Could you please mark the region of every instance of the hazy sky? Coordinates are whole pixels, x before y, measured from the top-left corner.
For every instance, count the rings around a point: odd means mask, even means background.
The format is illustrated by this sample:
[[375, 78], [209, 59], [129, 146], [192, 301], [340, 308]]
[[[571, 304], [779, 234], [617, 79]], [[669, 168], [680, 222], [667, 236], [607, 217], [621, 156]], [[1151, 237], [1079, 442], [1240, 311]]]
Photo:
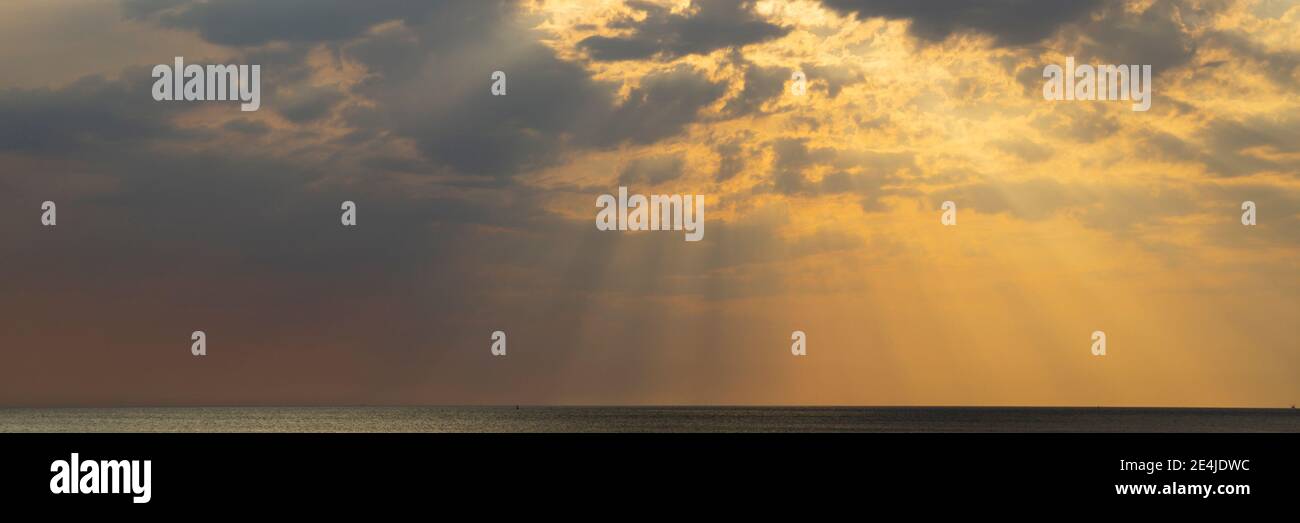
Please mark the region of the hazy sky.
[[[1300, 7], [1294, 0], [1070, 1], [652, 1], [20, 0], [0, 3], [0, 372], [2, 405], [504, 403], [1286, 406], [1300, 401]], [[196, 64], [260, 64], [262, 109], [244, 113], [233, 103], [157, 102], [151, 96], [151, 68], [179, 57]], [[687, 243], [680, 232], [601, 232], [594, 225], [596, 197], [625, 185], [635, 194], [705, 194], [705, 239]], [[1145, 64], [1155, 72], [1151, 110], [1134, 112], [1129, 101], [1044, 101], [1042, 69], [1071, 55], [1078, 64]], [[340, 203], [358, 205], [358, 227], [340, 225]], [[41, 202], [58, 203], [58, 225], [41, 226]], [[194, 330], [207, 332], [208, 356], [189, 354]], [[790, 355], [793, 330], [806, 331], [808, 356]], [[493, 330], [508, 333], [507, 357], [489, 351]], [[507, 96], [491, 95], [492, 71], [507, 73]], [[958, 225], [942, 226], [940, 205], [956, 202]], [[1091, 333], [1107, 334], [1107, 356], [1091, 355]], [[1257, 226], [1240, 224], [1245, 200], [1257, 203]], [[795, 71], [806, 74], [807, 94], [792, 94]]]

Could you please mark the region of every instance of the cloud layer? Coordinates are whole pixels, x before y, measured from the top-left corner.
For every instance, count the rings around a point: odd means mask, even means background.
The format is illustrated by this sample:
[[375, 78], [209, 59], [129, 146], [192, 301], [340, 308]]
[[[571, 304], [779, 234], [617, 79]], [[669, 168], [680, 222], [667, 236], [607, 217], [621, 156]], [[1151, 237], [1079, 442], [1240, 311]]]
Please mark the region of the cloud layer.
[[[1283, 2], [1169, 0], [1064, 2], [745, 1], [629, 2], [124, 0], [85, 37], [52, 43], [2, 40], [83, 24], [73, 3], [20, 2], [27, 18], [0, 15], [0, 43], [29, 49], [24, 55], [0, 54], [17, 76], [0, 80], [0, 254], [4, 261], [0, 313], [19, 320], [0, 332], [0, 404], [343, 403], [617, 403], [1279, 405], [1300, 395], [1294, 325], [1300, 318], [1300, 36], [1300, 7]], [[153, 101], [149, 68], [183, 54], [189, 63], [257, 63], [264, 70], [262, 110], [244, 114], [233, 104]], [[600, 232], [593, 227], [594, 199], [622, 185], [638, 193], [705, 194], [707, 240], [685, 243], [679, 234]], [[1042, 68], [1069, 56], [1081, 63], [1150, 64], [1156, 77], [1152, 110], [1139, 114], [1120, 102], [1049, 102], [1041, 98]], [[1116, 345], [1103, 364], [1087, 353], [1092, 330], [1106, 330]], [[792, 329], [809, 332], [810, 357], [792, 364], [787, 345]], [[208, 332], [211, 356], [198, 360], [187, 352], [191, 330]], [[509, 332], [510, 356], [494, 360], [487, 350], [493, 330]], [[40, 203], [58, 202], [58, 227], [40, 227]], [[358, 228], [338, 224], [342, 201], [358, 204]], [[940, 204], [956, 202], [959, 226], [939, 225]], [[1241, 203], [1258, 205], [1258, 226], [1240, 226]], [[506, 96], [490, 92], [494, 71], [506, 73]], [[806, 95], [794, 95], [795, 71], [807, 78]]]

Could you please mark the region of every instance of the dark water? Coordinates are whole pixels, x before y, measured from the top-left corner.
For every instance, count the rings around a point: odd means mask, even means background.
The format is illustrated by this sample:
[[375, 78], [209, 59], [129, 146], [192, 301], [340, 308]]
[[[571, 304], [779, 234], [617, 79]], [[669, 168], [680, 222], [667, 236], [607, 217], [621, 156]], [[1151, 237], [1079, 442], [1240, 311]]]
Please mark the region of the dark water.
[[197, 408], [0, 408], [0, 432], [495, 432], [1055, 432], [1300, 432], [1300, 411], [1293, 409], [1180, 409], [1098, 408], [800, 407], [260, 407], [258, 407], [205, 407]]

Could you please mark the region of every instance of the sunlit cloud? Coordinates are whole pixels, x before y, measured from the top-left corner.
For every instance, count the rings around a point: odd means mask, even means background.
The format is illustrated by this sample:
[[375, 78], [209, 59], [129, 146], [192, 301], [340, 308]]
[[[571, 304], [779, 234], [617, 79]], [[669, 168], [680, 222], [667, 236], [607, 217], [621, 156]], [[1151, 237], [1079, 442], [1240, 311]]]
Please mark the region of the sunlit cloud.
[[[0, 62], [11, 73], [0, 79], [0, 253], [9, 274], [0, 312], [30, 321], [1, 334], [0, 403], [710, 403], [1131, 405], [1283, 405], [1300, 396], [1295, 330], [1300, 308], [1300, 4], [1274, 0], [1101, 0], [1093, 2], [940, 2], [923, 9], [908, 1], [652, 1], [312, 2], [309, 18], [296, 2], [15, 2], [0, 8]], [[149, 68], [183, 54], [196, 63], [258, 63], [264, 72], [262, 110], [244, 113], [221, 105], [153, 103]], [[604, 234], [593, 226], [596, 198], [624, 186], [637, 193], [705, 194], [708, 232], [701, 243], [652, 232]], [[1081, 64], [1152, 65], [1151, 110], [1135, 113], [1129, 101], [1049, 101], [1042, 98], [1043, 68], [1070, 58]], [[200, 326], [209, 334], [213, 365], [197, 369], [167, 355]], [[479, 357], [498, 328], [510, 331], [508, 364]], [[59, 201], [58, 234], [34, 227], [40, 201]], [[794, 329], [809, 333], [809, 357], [791, 366], [787, 340]], [[1110, 352], [1103, 365], [1088, 354], [1089, 332], [1109, 334]], [[339, 201], [356, 201], [360, 226], [338, 229]], [[1256, 227], [1238, 222], [1247, 199], [1260, 208]], [[495, 70], [509, 78], [505, 97], [488, 90]], [[956, 203], [958, 226], [939, 223], [945, 201]], [[106, 368], [123, 379], [84, 387]]]

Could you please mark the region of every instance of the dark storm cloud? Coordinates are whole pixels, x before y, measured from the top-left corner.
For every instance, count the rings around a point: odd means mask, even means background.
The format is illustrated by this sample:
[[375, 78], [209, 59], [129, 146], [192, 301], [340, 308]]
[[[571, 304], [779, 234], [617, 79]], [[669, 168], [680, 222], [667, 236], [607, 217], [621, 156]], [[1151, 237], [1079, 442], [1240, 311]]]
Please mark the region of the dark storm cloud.
[[270, 132], [270, 127], [264, 123], [259, 121], [246, 119], [235, 119], [228, 122], [222, 126], [226, 130], [247, 135], [254, 136], [264, 135]]
[[824, 88], [831, 98], [835, 98], [844, 87], [861, 82], [864, 78], [861, 72], [854, 67], [830, 66], [819, 66], [811, 64], [803, 64], [801, 69], [806, 75], [810, 90]]
[[1083, 143], [1094, 143], [1115, 135], [1122, 129], [1120, 120], [1102, 104], [1057, 104], [1052, 111], [1038, 116], [1032, 120], [1037, 128], [1047, 130], [1052, 134], [1066, 139]]
[[[468, 236], [466, 230], [483, 225], [504, 230], [555, 222], [532, 195], [514, 188], [498, 188], [490, 198], [447, 189], [415, 196], [383, 176], [390, 172], [429, 172], [432, 168], [420, 158], [387, 157], [361, 147], [388, 134], [393, 123], [414, 126], [395, 130], [412, 132], [442, 165], [472, 165], [474, 154], [491, 160], [516, 154], [512, 143], [552, 120], [578, 125], [561, 113], [576, 111], [583, 101], [608, 99], [608, 91], [596, 88], [582, 69], [561, 62], [531, 39], [514, 58], [512, 76], [522, 88], [503, 99], [471, 98], [482, 105], [450, 113], [461, 118], [429, 124], [442, 133], [419, 137], [418, 116], [399, 120], [402, 99], [367, 109], [347, 104], [337, 112], [355, 128], [346, 140], [315, 144], [301, 128], [269, 126], [259, 119], [268, 112], [282, 115], [291, 124], [316, 121], [332, 113], [349, 94], [334, 87], [307, 85], [311, 73], [306, 44], [249, 49], [230, 62], [263, 64], [263, 108], [261, 113], [241, 114], [233, 101], [228, 107], [237, 117], [213, 128], [182, 129], [172, 122], [199, 108], [209, 110], [221, 104], [154, 102], [149, 93], [153, 80], [147, 68], [125, 68], [116, 80], [92, 76], [63, 87], [0, 91], [0, 154], [57, 157], [113, 189], [107, 192], [70, 194], [67, 168], [3, 173], [3, 208], [19, 210], [46, 199], [58, 200], [62, 230], [81, 241], [57, 244], [58, 264], [25, 257], [24, 269], [33, 282], [89, 282], [96, 273], [73, 262], [94, 257], [99, 270], [115, 274], [115, 281], [98, 284], [145, 297], [172, 274], [184, 278], [183, 288], [212, 281], [208, 276], [252, 282], [264, 277], [314, 293], [316, 298], [362, 298], [394, 290], [389, 282], [418, 280], [465, 297], [468, 283], [428, 275], [431, 267], [445, 267], [457, 251], [470, 258], [475, 245], [487, 248], [488, 239]], [[423, 56], [447, 48], [448, 40], [466, 42], [461, 54], [491, 50], [495, 37], [473, 41], [479, 30], [492, 35], [501, 13], [487, 2], [458, 2], [422, 27], [435, 34], [416, 35], [413, 51]], [[381, 68], [362, 91], [410, 96], [416, 110], [460, 104], [453, 96], [439, 96], [415, 74], [384, 76]], [[205, 287], [206, 304], [237, 311], [256, 286]], [[342, 200], [357, 201], [362, 225], [354, 234], [343, 234], [338, 219]], [[267, 40], [300, 40], [307, 34], [287, 25], [274, 35], [269, 24], [258, 29]], [[143, 16], [152, 8], [206, 9], [189, 3], [127, 4]], [[21, 257], [23, 242], [8, 242], [6, 259]], [[247, 307], [250, 315], [264, 314], [276, 302]], [[482, 125], [468, 141], [455, 142], [457, 133], [474, 132], [473, 121]], [[229, 8], [254, 9], [251, 3], [213, 2]], [[487, 94], [487, 72], [472, 81]], [[494, 102], [515, 103], [514, 107], [484, 110]], [[441, 138], [451, 143], [446, 150], [430, 145]], [[284, 141], [305, 137], [310, 141], [286, 147]], [[511, 173], [520, 164], [506, 162], [501, 170]], [[258, 2], [275, 15], [280, 6]], [[332, 183], [365, 178], [365, 184]]]
[[[62, 231], [75, 232], [82, 241], [59, 246], [58, 264], [27, 257], [23, 268], [34, 282], [60, 281], [71, 287], [93, 275], [71, 261], [93, 256], [103, 271], [115, 273], [114, 292], [145, 294], [172, 275], [204, 288], [206, 304], [235, 311], [259, 285], [232, 283], [214, 290], [199, 284], [213, 277], [253, 282], [270, 277], [287, 287], [307, 289], [309, 300], [358, 299], [382, 294], [409, 295], [394, 282], [415, 281], [460, 298], [475, 294], [469, 279], [436, 269], [499, 255], [502, 260], [529, 259], [518, 251], [543, 245], [500, 247], [491, 236], [470, 233], [478, 226], [502, 231], [549, 230], [563, 235], [573, 227], [541, 208], [538, 191], [502, 183], [475, 193], [472, 184], [436, 186], [417, 196], [386, 178], [389, 173], [431, 173], [443, 168], [503, 181], [526, 167], [549, 163], [569, 147], [606, 147], [628, 142], [649, 143], [678, 133], [725, 90], [698, 71], [682, 66], [644, 76], [625, 101], [614, 101], [616, 86], [594, 82], [582, 67], [557, 59], [525, 22], [508, 18], [493, 4], [466, 1], [407, 27], [365, 36], [340, 48], [367, 67], [370, 74], [353, 93], [307, 83], [311, 74], [306, 45], [253, 48], [230, 60], [264, 64], [262, 113], [238, 116], [222, 125], [191, 131], [172, 123], [195, 109], [214, 107], [200, 103], [158, 103], [150, 97], [151, 76], [146, 68], [125, 69], [118, 80], [90, 77], [64, 87], [0, 91], [0, 153], [31, 155], [57, 153], [106, 181], [112, 192], [78, 196], [61, 189], [68, 174], [5, 173], [3, 208], [18, 211], [48, 198], [59, 201]], [[300, 127], [269, 126], [259, 118], [268, 111], [296, 124], [316, 121], [334, 112], [352, 128], [342, 140], [284, 146], [284, 140], [307, 136]], [[668, 181], [681, 171], [680, 157], [671, 169], [632, 167], [626, 175], [639, 181]], [[338, 221], [342, 200], [357, 201], [362, 227], [345, 235]], [[393, 136], [411, 139], [421, 154], [411, 157], [376, 151]], [[509, 95], [491, 97], [489, 75], [496, 68], [509, 73]], [[290, 306], [290, 301], [261, 303], [239, 321], [254, 321], [265, 307]], [[412, 295], [410, 310], [442, 310]], [[360, 94], [373, 104], [344, 102]], [[6, 260], [21, 257], [22, 249], [5, 255]], [[30, 242], [8, 242], [11, 250]]]
[[[795, 195], [810, 196], [844, 194], [861, 194], [861, 207], [867, 211], [880, 211], [885, 209], [881, 197], [898, 193], [890, 186], [900, 183], [899, 172], [916, 168], [914, 156], [909, 153], [841, 150], [830, 148], [807, 148], [806, 140], [792, 138], [776, 140], [772, 146], [775, 156], [772, 169], [771, 182], [768, 186], [760, 186], [758, 190], [769, 190], [788, 196]], [[809, 179], [806, 169], [814, 166], [828, 167], [832, 170], [816, 181]]]
[[330, 110], [345, 98], [345, 94], [333, 86], [308, 86], [297, 89], [282, 96], [275, 106], [277, 111], [288, 120], [295, 123], [304, 123], [317, 120], [329, 114]]
[[806, 144], [806, 140], [797, 138], [784, 138], [775, 141], [772, 145], [772, 149], [775, 156], [772, 169], [772, 189], [781, 194], [792, 194], [805, 193], [812, 190], [804, 173], [804, 169], [816, 164], [825, 164], [834, 158], [834, 150], [829, 148], [809, 149]]
[[[1060, 52], [1076, 57], [1076, 63], [1103, 64], [1107, 63], [1151, 65], [1153, 76], [1159, 78], [1173, 71], [1191, 70], [1197, 76], [1215, 74], [1216, 69], [1229, 65], [1256, 70], [1282, 88], [1294, 91], [1300, 86], [1300, 53], [1283, 49], [1266, 49], [1238, 30], [1214, 30], [1206, 22], [1222, 14], [1231, 2], [1193, 2], [1178, 0], [1156, 0], [1139, 11], [1130, 10], [1130, 5], [1115, 1], [1108, 1], [1087, 20], [1080, 20], [1064, 32]], [[1017, 68], [1013, 73], [1027, 96], [1038, 96], [1042, 87], [1042, 64]], [[1179, 100], [1167, 99], [1161, 104], [1185, 113], [1195, 110]], [[1226, 60], [1221, 58], [1225, 53], [1233, 58]], [[1216, 57], [1198, 59], [1198, 55]]]
[[641, 81], [641, 85], [632, 92], [626, 101], [613, 110], [594, 135], [587, 138], [590, 142], [605, 146], [615, 145], [623, 141], [640, 144], [648, 144], [679, 133], [689, 124], [693, 122], [702, 108], [711, 104], [722, 96], [726, 89], [724, 84], [711, 82], [702, 72], [686, 66], [679, 66], [671, 70], [647, 74]]
[[156, 17], [163, 26], [197, 31], [204, 39], [217, 44], [239, 46], [258, 45], [273, 41], [302, 42], [334, 41], [354, 37], [374, 25], [388, 20], [418, 18], [440, 7], [438, 2], [414, 2], [407, 0], [370, 0], [363, 2], [348, 0], [279, 0], [268, 2], [257, 0], [214, 0], [204, 1], [152, 0], [124, 0], [123, 5], [124, 14], [134, 18]]
[[[1092, 11], [1092, 16], [1072, 24], [1063, 34], [1060, 52], [1076, 58], [1076, 63], [1103, 64], [1132, 64], [1151, 65], [1154, 77], [1164, 76], [1173, 71], [1193, 68], [1200, 75], [1230, 62], [1221, 60], [1209, 61], [1195, 59], [1206, 50], [1223, 50], [1234, 57], [1231, 62], [1241, 61], [1251, 63], [1281, 86], [1291, 88], [1295, 87], [1294, 75], [1300, 64], [1300, 54], [1289, 51], [1265, 50], [1239, 33], [1204, 29], [1207, 22], [1220, 14], [1231, 4], [1224, 2], [1193, 2], [1178, 0], [1156, 0], [1139, 11], [1132, 10], [1130, 4], [1110, 0]], [[1016, 69], [1014, 74], [1027, 95], [1036, 96], [1042, 89], [1042, 64]], [[1178, 100], [1166, 100], [1168, 104], [1181, 110]]]
[[744, 62], [744, 87], [738, 95], [727, 102], [723, 109], [724, 113], [730, 115], [743, 115], [761, 111], [762, 105], [769, 100], [779, 97], [782, 93], [785, 83], [791, 76], [791, 70], [783, 67], [764, 67]]
[[[1300, 162], [1289, 158], [1300, 152], [1300, 115], [1292, 112], [1283, 114], [1261, 115], [1243, 119], [1223, 118], [1214, 120], [1188, 138], [1161, 132], [1145, 137], [1143, 142], [1147, 150], [1155, 152], [1159, 158], [1174, 162], [1189, 162], [1203, 165], [1210, 175], [1222, 177], [1246, 176], [1266, 172], [1277, 172], [1293, 176], [1300, 172]], [[1256, 154], [1263, 150], [1274, 154]]]
[[[165, 144], [179, 144], [194, 140], [208, 140], [214, 137], [211, 131], [177, 126], [172, 121], [178, 116], [205, 106], [215, 105], [237, 110], [238, 101], [220, 102], [154, 101], [151, 95], [154, 79], [149, 67], [126, 67], [114, 78], [87, 76], [65, 86], [0, 91], [0, 151], [48, 152], [111, 149], [131, 150]], [[342, 99], [343, 94], [333, 87], [313, 87], [302, 83], [310, 74], [310, 66], [304, 64], [308, 49], [299, 45], [276, 49], [255, 49], [231, 58], [229, 63], [254, 63], [262, 65], [262, 108], [278, 111], [292, 122], [300, 123], [320, 118]], [[247, 121], [243, 123], [234, 122], [222, 128], [228, 131], [250, 135], [265, 134], [265, 123]]]
[[1080, 24], [1079, 30], [1082, 35], [1079, 53], [1080, 59], [1098, 63], [1135, 64], [1151, 65], [1154, 75], [1160, 75], [1188, 63], [1197, 51], [1196, 43], [1179, 22], [1180, 16], [1191, 16], [1196, 10], [1182, 2], [1167, 0], [1158, 0], [1139, 13], [1131, 12], [1122, 4], [1110, 3], [1096, 19]]
[[[365, 66], [373, 74], [356, 88], [356, 93], [374, 101], [374, 108], [351, 112], [350, 124], [389, 130], [413, 140], [424, 157], [462, 173], [508, 179], [520, 169], [546, 164], [557, 156], [565, 136], [589, 105], [607, 105], [608, 96], [579, 66], [555, 59], [554, 53], [534, 40], [518, 38], [523, 35], [535, 36], [520, 26], [521, 35], [501, 35], [497, 22], [485, 17], [472, 18], [478, 24], [448, 33], [437, 16], [427, 23], [364, 38], [344, 48], [344, 53]], [[489, 90], [494, 69], [507, 73], [507, 96], [493, 96]], [[468, 55], [493, 48], [502, 49], [502, 56], [492, 64], [484, 64]]]
[[605, 61], [644, 59], [648, 58], [671, 59], [690, 54], [706, 54], [715, 50], [761, 42], [785, 35], [789, 29], [766, 22], [753, 12], [753, 2], [738, 0], [693, 0], [690, 10], [680, 13], [673, 13], [666, 7], [646, 2], [629, 2], [628, 5], [646, 14], [643, 21], [625, 19], [613, 24], [616, 28], [631, 28], [631, 34], [627, 36], [590, 36], [578, 44], [589, 53], [593, 59]]
[[[605, 148], [625, 143], [648, 144], [675, 135], [696, 119], [699, 111], [722, 96], [726, 86], [713, 83], [701, 72], [685, 67], [651, 73], [642, 78], [624, 102], [615, 99], [619, 86], [595, 81], [582, 65], [558, 59], [514, 1], [409, 2], [398, 0], [363, 3], [340, 1], [312, 2], [308, 10], [297, 1], [268, 3], [239, 0], [191, 2], [153, 0], [124, 2], [125, 14], [166, 26], [192, 30], [213, 43], [250, 46], [282, 41], [291, 45], [251, 47], [239, 60], [263, 65], [264, 106], [296, 124], [319, 120], [338, 110], [349, 130], [338, 144], [382, 144], [391, 137], [409, 138], [430, 165], [458, 173], [506, 181], [521, 171], [551, 165], [572, 147]], [[682, 32], [674, 41], [692, 50], [722, 36], [744, 39], [760, 25], [746, 3], [705, 2], [688, 21], [666, 15], [664, 29]], [[311, 42], [328, 41], [332, 48], [363, 66], [370, 73], [348, 94], [333, 87], [310, 84], [311, 67], [305, 59]], [[489, 90], [494, 70], [507, 73], [507, 96], [493, 96]], [[401, 19], [402, 24], [371, 32], [377, 23]], [[348, 103], [349, 94], [358, 95], [371, 103]], [[728, 16], [743, 13], [739, 22]]]
[[[511, 185], [432, 185], [416, 194], [389, 173], [429, 173], [441, 168], [503, 180], [529, 166], [545, 164], [572, 147], [611, 147], [626, 143], [650, 143], [679, 133], [726, 90], [695, 69], [679, 66], [640, 77], [624, 102], [613, 98], [618, 86], [595, 82], [582, 66], [557, 59], [526, 20], [516, 20], [487, 2], [456, 2], [429, 17], [340, 44], [339, 51], [360, 62], [370, 73], [353, 92], [311, 84], [306, 44], [249, 48], [229, 61], [263, 64], [263, 112], [244, 115], [230, 104], [232, 120], [205, 130], [183, 130], [172, 123], [209, 104], [152, 101], [148, 68], [125, 69], [117, 80], [93, 77], [59, 88], [0, 91], [0, 154], [33, 155], [56, 153], [112, 190], [73, 194], [65, 190], [69, 173], [0, 173], [0, 207], [16, 214], [6, 225], [5, 259], [18, 259], [32, 291], [50, 282], [97, 289], [96, 297], [128, 295], [160, 305], [140, 313], [171, 325], [190, 325], [186, 316], [226, 316], [225, 343], [244, 345], [289, 329], [320, 325], [331, 334], [368, 341], [390, 357], [408, 347], [430, 320], [461, 306], [485, 306], [482, 296], [504, 282], [475, 279], [483, 260], [499, 259], [501, 266], [538, 260], [557, 238], [589, 232], [589, 223], [570, 224], [542, 208], [538, 190]], [[399, 311], [390, 319], [412, 335], [348, 323], [351, 308], [326, 305], [362, 302], [377, 296]], [[18, 216], [44, 198], [59, 201], [61, 237], [41, 241]], [[294, 124], [318, 121], [331, 113], [350, 126], [344, 139], [319, 142]], [[121, 335], [155, 330], [137, 322], [114, 326], [88, 309], [69, 312], [78, 320]], [[357, 202], [361, 226], [354, 230], [342, 229], [338, 220], [343, 199]], [[404, 157], [381, 150], [392, 136], [413, 140], [420, 155]], [[649, 182], [670, 180], [675, 169], [633, 168], [628, 176]], [[488, 89], [492, 70], [508, 71], [509, 95], [494, 98]], [[549, 298], [548, 314], [574, 313], [579, 295]], [[526, 244], [506, 242], [482, 231], [550, 231], [531, 235]], [[282, 34], [265, 29], [258, 39], [291, 41], [306, 38], [291, 27]], [[290, 126], [268, 125], [260, 120], [267, 114], [284, 116]], [[22, 255], [39, 240], [48, 259]], [[424, 292], [457, 297], [459, 305], [430, 299]], [[588, 272], [572, 276], [596, 284]], [[114, 273], [112, 281], [98, 281], [101, 273]], [[94, 272], [79, 261], [94, 259]]]
[[[582, 65], [561, 60], [524, 21], [498, 18], [489, 14], [448, 19], [439, 12], [424, 22], [358, 39], [343, 50], [373, 73], [355, 91], [375, 103], [375, 110], [345, 110], [349, 123], [362, 129], [368, 126], [390, 130], [413, 140], [425, 158], [461, 173], [505, 180], [521, 171], [553, 164], [568, 147], [612, 147], [624, 143], [649, 144], [678, 133], [697, 118], [697, 113], [725, 93], [725, 85], [712, 82], [701, 72], [685, 66], [646, 74], [623, 102], [615, 99], [617, 85], [594, 81]], [[493, 71], [505, 72], [507, 95], [495, 97], [490, 91]]]
[[911, 20], [910, 33], [925, 40], [940, 41], [955, 33], [972, 31], [992, 35], [1000, 45], [1011, 46], [1031, 44], [1050, 36], [1062, 25], [1080, 20], [1102, 4], [1102, 0], [1084, 0], [1061, 2], [1034, 0], [822, 0], [825, 5], [844, 14], [854, 14], [861, 18], [879, 17]]
[[1285, 50], [1269, 50], [1249, 40], [1246, 35], [1236, 32], [1215, 31], [1208, 34], [1205, 39], [1206, 43], [1226, 48], [1237, 59], [1251, 62], [1264, 74], [1274, 81], [1280, 87], [1294, 92], [1300, 90], [1300, 52]]
[[[86, 148], [123, 147], [211, 138], [204, 131], [178, 127], [171, 122], [174, 117], [210, 104], [236, 109], [240, 101], [220, 102], [154, 101], [151, 94], [154, 79], [149, 67], [126, 67], [114, 78], [87, 76], [67, 85], [56, 87], [0, 90], [0, 150], [45, 151], [66, 151]], [[263, 107], [279, 109], [289, 120], [306, 121], [320, 116], [340, 99], [337, 90], [297, 85], [309, 76], [310, 68], [304, 62], [308, 49], [304, 47], [288, 47], [280, 49], [257, 49], [230, 59], [229, 63], [253, 63], [262, 65], [261, 92]], [[297, 91], [282, 99], [279, 95], [284, 86], [296, 87]], [[248, 131], [230, 126], [231, 131]]]
[[121, 8], [124, 15], [129, 18], [136, 19], [144, 18], [165, 10], [174, 8], [191, 3], [194, 0], [121, 0]]
[[[1240, 120], [1234, 119], [1220, 119], [1213, 122], [1201, 133], [1206, 147], [1202, 160], [1213, 174], [1221, 176], [1241, 176], [1266, 171], [1278, 171], [1294, 176], [1300, 173], [1300, 161], [1292, 159], [1300, 150], [1300, 114], [1293, 113], [1278, 115], [1262, 115]], [[1282, 154], [1280, 158], [1271, 158], [1255, 154], [1251, 151], [1258, 148]]]
[[169, 123], [168, 115], [179, 106], [191, 105], [181, 102], [170, 104], [155, 102], [150, 95], [151, 78], [146, 68], [131, 68], [122, 75], [127, 80], [112, 80], [97, 76], [86, 77], [62, 88], [14, 89], [0, 91], [0, 151], [21, 151], [35, 153], [62, 153], [86, 148], [97, 149], [157, 139], [166, 141], [196, 137], [196, 131], [181, 131]]
[[655, 185], [680, 178], [683, 174], [684, 164], [684, 157], [680, 154], [674, 154], [634, 159], [621, 172], [618, 179], [619, 184], [628, 186]]
[[[718, 166], [714, 176], [715, 181], [722, 182], [730, 179], [739, 173], [745, 166], [745, 160], [743, 140], [739, 138], [715, 145], [715, 151], [719, 159]], [[743, 139], [752, 138], [752, 133], [743, 133]]]

